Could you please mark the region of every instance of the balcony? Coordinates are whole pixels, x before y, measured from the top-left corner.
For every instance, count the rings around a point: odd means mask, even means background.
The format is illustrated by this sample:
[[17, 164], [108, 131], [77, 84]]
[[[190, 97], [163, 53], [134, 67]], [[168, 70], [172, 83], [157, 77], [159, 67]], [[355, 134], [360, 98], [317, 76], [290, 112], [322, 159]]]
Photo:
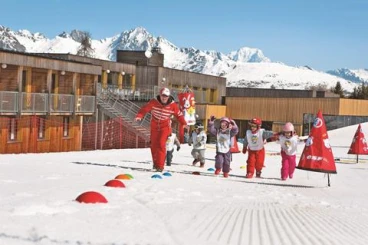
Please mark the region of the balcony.
[[96, 101], [95, 96], [80, 95], [60, 94], [36, 93], [22, 93], [7, 91], [0, 91], [0, 115], [14, 115], [19, 113], [24, 115], [35, 114], [91, 114], [95, 113]]

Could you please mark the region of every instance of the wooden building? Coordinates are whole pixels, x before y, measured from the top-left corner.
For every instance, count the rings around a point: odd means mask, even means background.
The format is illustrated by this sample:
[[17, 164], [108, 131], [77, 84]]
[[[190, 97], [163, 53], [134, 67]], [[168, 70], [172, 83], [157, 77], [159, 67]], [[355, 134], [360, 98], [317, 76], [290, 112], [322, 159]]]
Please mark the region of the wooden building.
[[0, 49], [0, 153], [56, 152], [61, 151], [75, 151], [81, 149], [81, 132], [83, 117], [91, 116], [95, 113], [96, 103], [96, 86], [102, 67], [93, 64], [42, 55], [10, 51]]
[[227, 88], [226, 105], [226, 115], [236, 120], [240, 127], [239, 137], [244, 137], [248, 121], [254, 117], [261, 117], [264, 128], [277, 132], [281, 131], [283, 125], [287, 122], [291, 122], [294, 124], [296, 131], [299, 135], [308, 135], [313, 121], [313, 115], [316, 115], [320, 109], [324, 115], [328, 130], [368, 121], [368, 100], [344, 99], [325, 91], [286, 90], [264, 89], [232, 88]]
[[135, 91], [136, 70], [136, 66], [131, 64], [125, 63], [120, 63], [112, 61], [93, 58], [76, 55], [71, 54], [55, 53], [50, 53], [44, 54], [36, 53], [39, 55], [72, 61], [80, 62], [88, 64], [92, 64], [101, 67], [101, 72], [98, 76], [98, 83], [100, 83], [104, 89], [115, 87], [117, 89], [123, 90], [121, 89], [131, 88]]
[[[190, 72], [163, 67], [164, 56], [159, 49], [154, 49], [150, 58], [145, 57], [144, 51], [118, 51], [116, 62], [69, 54], [47, 53], [28, 53], [0, 50], [0, 153], [54, 152], [82, 150], [83, 124], [88, 121], [100, 121], [113, 119], [109, 113], [104, 114], [104, 108], [100, 108], [97, 115], [97, 95], [102, 96], [114, 94], [116, 98], [132, 101], [139, 106], [157, 95], [160, 88], [165, 86], [171, 88], [174, 98], [186, 87], [190, 88], [195, 94], [198, 119], [206, 123], [209, 116], [213, 114], [220, 116], [224, 115], [226, 107], [220, 104], [226, 92], [226, 78], [219, 77]], [[102, 135], [98, 138], [96, 145], [104, 145]], [[93, 131], [88, 124], [89, 135]], [[96, 130], [97, 134], [102, 134], [102, 131]]]

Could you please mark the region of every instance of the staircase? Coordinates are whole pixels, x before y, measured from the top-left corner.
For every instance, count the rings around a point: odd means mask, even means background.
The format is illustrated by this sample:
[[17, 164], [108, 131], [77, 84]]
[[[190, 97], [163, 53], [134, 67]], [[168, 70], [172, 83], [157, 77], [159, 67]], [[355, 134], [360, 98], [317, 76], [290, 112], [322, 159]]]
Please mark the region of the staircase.
[[105, 114], [111, 118], [121, 118], [120, 122], [138, 136], [139, 136], [147, 142], [151, 141], [150, 140], [150, 124], [151, 114], [147, 114], [140, 122], [135, 122], [135, 117], [141, 107], [126, 99], [120, 99], [114, 92], [107, 89], [102, 89], [100, 84], [98, 84], [97, 89], [97, 104], [103, 112]]

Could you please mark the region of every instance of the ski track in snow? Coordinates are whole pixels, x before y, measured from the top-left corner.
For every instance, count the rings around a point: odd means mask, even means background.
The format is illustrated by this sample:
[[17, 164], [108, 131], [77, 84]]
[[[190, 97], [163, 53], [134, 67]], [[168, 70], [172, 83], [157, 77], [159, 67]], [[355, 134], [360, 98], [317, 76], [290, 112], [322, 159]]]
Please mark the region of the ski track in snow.
[[[272, 244], [308, 245], [323, 244], [329, 245], [352, 244], [367, 244], [368, 236], [366, 232], [368, 228], [368, 220], [360, 218], [359, 223], [356, 219], [344, 217], [342, 220], [335, 212], [329, 212], [325, 210], [310, 208], [288, 207], [280, 207], [279, 204], [263, 202], [255, 202], [250, 204], [236, 205], [232, 204], [231, 207], [225, 208], [222, 206], [213, 205], [198, 210], [202, 211], [193, 215], [190, 225], [184, 233], [194, 236], [199, 244], [235, 244], [239, 245], [246, 244], [259, 244], [263, 245]], [[342, 216], [351, 216], [348, 214], [342, 214]], [[345, 222], [347, 218], [350, 222]]]
[[[234, 172], [229, 179], [224, 179], [220, 176], [215, 176], [204, 169], [200, 169], [190, 166], [182, 166], [178, 165], [176, 169], [169, 171], [177, 176], [190, 176], [197, 179], [204, 178], [213, 178], [216, 182], [229, 181], [240, 184], [249, 184], [254, 192], [245, 191], [244, 196], [249, 195], [247, 200], [234, 200], [225, 208], [224, 204], [208, 203], [194, 203], [189, 212], [186, 207], [181, 207], [184, 213], [192, 213], [192, 216], [186, 217], [187, 221], [183, 226], [178, 225], [176, 221], [182, 219], [182, 214], [178, 214], [178, 218], [165, 216], [165, 212], [159, 209], [155, 210], [153, 203], [160, 200], [153, 195], [151, 200], [140, 200], [139, 196], [134, 198], [144, 209], [143, 214], [155, 217], [157, 227], [160, 227], [174, 244], [187, 244], [188, 236], [195, 240], [196, 244], [232, 244], [237, 245], [248, 244], [271, 245], [276, 244], [289, 245], [309, 245], [322, 244], [331, 245], [350, 244], [353, 240], [355, 245], [366, 245], [368, 241], [368, 220], [365, 215], [340, 209], [339, 206], [332, 207], [321, 199], [317, 205], [310, 205], [311, 200], [307, 199], [305, 205], [298, 205], [293, 202], [286, 203], [282, 200], [267, 200], [269, 187], [281, 188], [285, 187], [288, 190], [277, 190], [275, 193], [292, 190], [289, 195], [291, 196], [312, 188], [322, 196], [326, 196], [330, 199], [335, 199], [328, 193], [328, 188], [324, 187], [295, 184], [288, 182], [282, 182], [278, 179], [269, 177], [249, 179], [243, 177], [243, 170]], [[146, 187], [145, 192], [159, 192], [154, 183]], [[192, 170], [201, 172], [200, 177], [191, 175]], [[151, 175], [151, 169], [138, 169]], [[366, 177], [358, 173], [356, 177], [360, 179]], [[255, 198], [260, 192], [262, 197]], [[165, 203], [164, 198], [158, 202]], [[166, 196], [166, 202], [170, 202]], [[351, 168], [352, 171], [359, 169]], [[126, 164], [125, 168], [130, 168]], [[147, 198], [147, 193], [144, 198]]]

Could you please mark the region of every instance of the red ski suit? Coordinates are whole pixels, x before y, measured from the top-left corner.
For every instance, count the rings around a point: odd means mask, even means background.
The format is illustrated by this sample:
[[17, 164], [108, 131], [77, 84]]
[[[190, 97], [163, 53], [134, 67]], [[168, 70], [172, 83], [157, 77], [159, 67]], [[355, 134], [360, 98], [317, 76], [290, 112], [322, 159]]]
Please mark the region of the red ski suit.
[[166, 143], [167, 139], [171, 132], [171, 115], [174, 115], [178, 120], [181, 125], [187, 125], [182, 112], [180, 111], [178, 106], [171, 95], [168, 101], [164, 106], [160, 101], [159, 96], [155, 99], [152, 99], [145, 105], [140, 109], [135, 118], [143, 118], [146, 113], [151, 112], [151, 133], [150, 137], [151, 143], [150, 145], [153, 164], [155, 168], [164, 169], [164, 167], [166, 156]]

